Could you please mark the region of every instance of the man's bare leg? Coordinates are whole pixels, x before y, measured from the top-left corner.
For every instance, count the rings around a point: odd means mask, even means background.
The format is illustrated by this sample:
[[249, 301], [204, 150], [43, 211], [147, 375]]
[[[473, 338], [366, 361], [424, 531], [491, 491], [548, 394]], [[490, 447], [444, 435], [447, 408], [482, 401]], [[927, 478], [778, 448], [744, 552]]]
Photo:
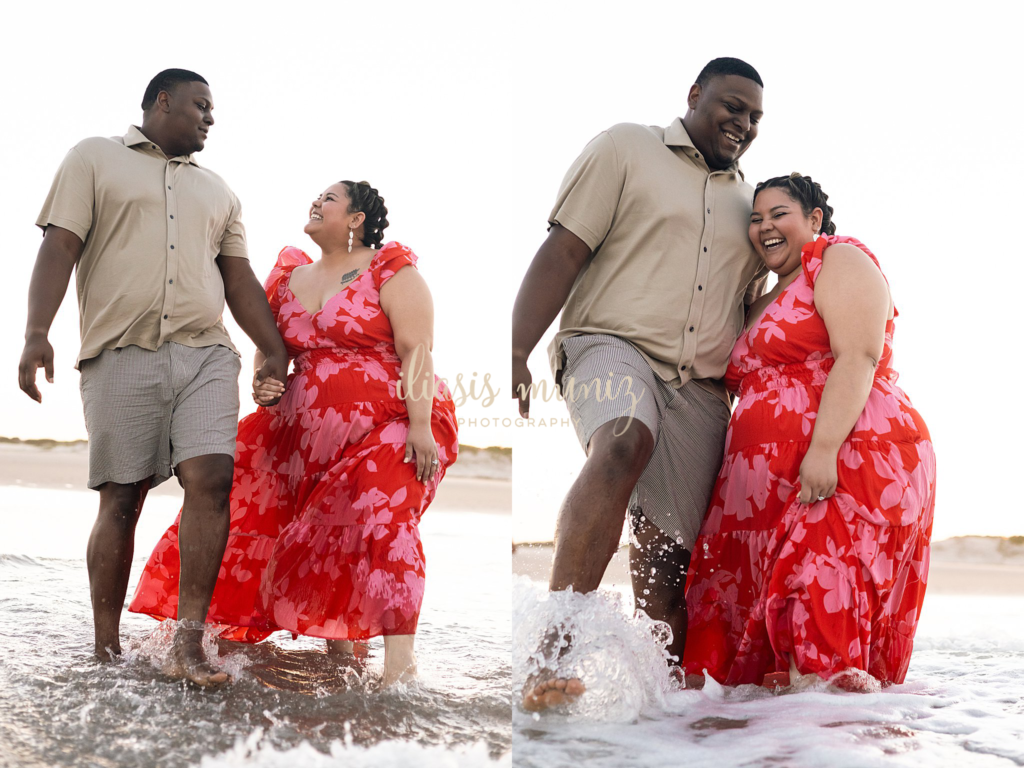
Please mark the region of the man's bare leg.
[[148, 479], [132, 484], [106, 483], [100, 487], [100, 508], [87, 546], [87, 561], [94, 618], [95, 654], [101, 661], [110, 661], [121, 653], [119, 638], [119, 623], [128, 585], [133, 554], [135, 528], [152, 479]]
[[687, 572], [690, 560], [690, 552], [672, 540], [638, 510], [630, 511], [632, 535], [629, 552], [631, 579], [636, 608], [645, 612], [650, 618], [668, 623], [674, 637], [668, 648], [669, 654], [676, 657], [675, 666], [681, 662], [685, 646], [687, 627], [687, 609], [684, 592]]
[[[617, 549], [630, 496], [653, 451], [654, 439], [646, 425], [634, 419], [623, 417], [599, 427], [591, 439], [586, 463], [564, 500], [558, 516], [550, 590], [559, 591], [572, 587], [574, 591], [584, 593], [596, 590], [611, 559]], [[558, 678], [549, 670], [541, 670], [528, 680], [523, 696], [523, 708], [529, 711], [538, 711], [564, 703], [583, 693], [585, 688], [581, 680]], [[549, 658], [563, 641], [559, 630], [555, 627], [545, 640], [544, 655]]]
[[201, 647], [204, 626], [223, 557], [230, 525], [229, 501], [233, 472], [233, 457], [225, 454], [212, 454], [187, 459], [176, 467], [184, 489], [184, 502], [179, 524], [180, 573], [178, 618], [181, 622], [174, 637], [168, 674], [187, 679], [201, 686], [216, 685], [227, 681], [229, 675], [212, 667], [206, 660]]

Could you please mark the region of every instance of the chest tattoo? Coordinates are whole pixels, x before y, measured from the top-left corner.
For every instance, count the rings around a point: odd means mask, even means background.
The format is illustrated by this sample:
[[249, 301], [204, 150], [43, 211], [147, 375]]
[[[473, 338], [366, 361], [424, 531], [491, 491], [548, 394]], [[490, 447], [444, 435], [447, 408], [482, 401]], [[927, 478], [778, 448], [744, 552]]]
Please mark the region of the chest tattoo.
[[344, 274], [341, 279], [341, 284], [344, 284], [350, 282], [357, 277], [360, 272], [359, 268], [351, 271]]

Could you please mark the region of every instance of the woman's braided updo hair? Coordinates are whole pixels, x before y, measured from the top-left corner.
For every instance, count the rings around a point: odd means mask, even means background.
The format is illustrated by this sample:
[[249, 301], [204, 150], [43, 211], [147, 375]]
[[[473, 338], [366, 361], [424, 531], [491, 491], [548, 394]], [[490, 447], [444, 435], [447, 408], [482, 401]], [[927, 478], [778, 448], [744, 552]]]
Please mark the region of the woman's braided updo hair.
[[387, 217], [388, 210], [384, 204], [384, 199], [379, 195], [378, 190], [372, 187], [365, 181], [356, 182], [348, 180], [344, 180], [338, 183], [345, 185], [348, 191], [349, 202], [348, 213], [354, 213], [361, 212], [365, 213], [364, 230], [362, 241], [364, 245], [375, 249], [379, 248], [383, 238], [383, 233], [389, 224]]
[[754, 199], [764, 190], [770, 188], [779, 188], [785, 190], [793, 200], [799, 203], [804, 216], [810, 216], [815, 208], [819, 208], [823, 213], [820, 233], [830, 235], [835, 234], [836, 228], [832, 218], [833, 208], [827, 204], [828, 196], [822, 189], [818, 183], [814, 182], [810, 176], [804, 176], [797, 172], [793, 172], [788, 176], [775, 177], [759, 183], [755, 188]]

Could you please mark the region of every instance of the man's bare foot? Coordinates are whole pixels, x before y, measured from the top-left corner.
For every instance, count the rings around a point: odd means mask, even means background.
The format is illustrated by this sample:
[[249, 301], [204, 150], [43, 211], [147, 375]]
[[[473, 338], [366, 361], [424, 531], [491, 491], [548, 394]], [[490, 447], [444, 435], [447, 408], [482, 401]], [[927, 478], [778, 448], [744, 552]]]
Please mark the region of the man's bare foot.
[[525, 710], [531, 712], [539, 712], [571, 702], [584, 693], [586, 689], [582, 681], [576, 678], [552, 678], [528, 686], [524, 692], [522, 705]]
[[228, 682], [230, 678], [225, 672], [216, 669], [206, 660], [201, 647], [202, 629], [178, 629], [173, 642], [166, 665], [163, 670], [165, 674], [176, 679], [184, 679], [203, 687], [215, 686]]
[[122, 652], [119, 643], [102, 644], [97, 640], [94, 651], [95, 658], [101, 662], [107, 663], [116, 661], [121, 655]]

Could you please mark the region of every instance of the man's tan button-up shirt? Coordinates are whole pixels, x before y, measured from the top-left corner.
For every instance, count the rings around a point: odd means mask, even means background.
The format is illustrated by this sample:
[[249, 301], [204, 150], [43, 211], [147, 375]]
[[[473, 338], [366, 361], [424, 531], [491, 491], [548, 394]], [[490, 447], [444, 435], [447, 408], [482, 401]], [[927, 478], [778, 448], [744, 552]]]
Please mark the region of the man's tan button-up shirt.
[[43, 229], [54, 224], [75, 234], [85, 243], [76, 276], [82, 344], [76, 365], [108, 349], [134, 345], [153, 351], [169, 340], [194, 348], [221, 344], [234, 350], [221, 318], [225, 299], [223, 280], [215, 260], [219, 255], [248, 258], [239, 202], [222, 178], [198, 165], [192, 155], [169, 158], [134, 125], [124, 137], [85, 139], [69, 151], [58, 171], [36, 223]]
[[753, 192], [737, 166], [713, 172], [690, 140], [680, 118], [665, 128], [620, 123], [592, 139], [566, 175], [549, 219], [571, 231], [589, 246], [593, 253], [576, 280], [562, 313], [560, 329], [548, 350], [556, 379], [562, 364], [561, 342], [567, 337], [582, 334], [607, 334], [621, 337], [635, 345], [661, 379], [677, 388], [693, 378], [728, 400], [720, 381], [744, 322], [744, 307], [762, 294], [767, 273], [747, 237]]

